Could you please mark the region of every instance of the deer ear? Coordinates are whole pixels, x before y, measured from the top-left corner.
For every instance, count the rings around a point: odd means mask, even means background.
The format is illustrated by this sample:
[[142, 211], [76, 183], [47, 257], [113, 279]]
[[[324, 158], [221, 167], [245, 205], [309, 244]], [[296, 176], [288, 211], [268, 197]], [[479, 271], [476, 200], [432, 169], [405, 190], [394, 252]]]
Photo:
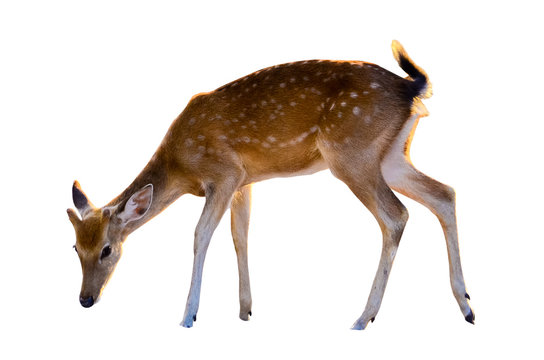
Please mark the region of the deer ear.
[[124, 209], [118, 216], [124, 224], [137, 220], [143, 217], [149, 209], [151, 205], [152, 201], [153, 193], [153, 184], [148, 184], [140, 190], [132, 195], [125, 205]]
[[76, 227], [80, 225], [81, 221], [73, 209], [67, 209], [67, 212], [69, 219], [75, 228]]
[[92, 205], [82, 190], [78, 181], [74, 181], [74, 183], [72, 189], [72, 195], [74, 204], [81, 216], [83, 217], [83, 215]]

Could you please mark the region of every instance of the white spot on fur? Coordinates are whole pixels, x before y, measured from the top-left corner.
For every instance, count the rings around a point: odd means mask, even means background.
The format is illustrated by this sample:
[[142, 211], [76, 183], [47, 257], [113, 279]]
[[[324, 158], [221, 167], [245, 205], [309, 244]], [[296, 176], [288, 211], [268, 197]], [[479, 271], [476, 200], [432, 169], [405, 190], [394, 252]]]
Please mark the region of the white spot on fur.
[[273, 136], [268, 136], [267, 139], [268, 142], [272, 143], [276, 142], [277, 139]]
[[194, 125], [196, 123], [196, 119], [194, 117], [190, 119], [188, 123], [190, 125]]
[[291, 103], [290, 101], [290, 106], [294, 107], [298, 104], [296, 102], [292, 101]]
[[341, 118], [343, 114], [341, 113], [343, 112], [338, 112], [337, 117], [340, 118]]
[[279, 87], [280, 85], [280, 88], [285, 88], [286, 84], [287, 83], [280, 83]]
[[192, 146], [194, 142], [192, 139], [188, 138], [186, 139], [185, 140], [185, 146], [188, 147]]
[[359, 115], [361, 111], [359, 107], [355, 106], [352, 110], [353, 114], [355, 115]]
[[290, 83], [293, 83], [297, 80], [293, 77], [290, 78]]
[[370, 85], [371, 88], [374, 89], [378, 89], [380, 86], [378, 83], [372, 82]]
[[307, 98], [306, 97], [306, 95], [304, 94], [300, 94], [300, 98], [303, 99]]
[[219, 135], [218, 138], [219, 140], [223, 141], [227, 140], [227, 136], [223, 135]]
[[203, 135], [198, 135], [197, 138], [199, 141], [203, 141], [205, 138], [205, 136]]
[[354, 92], [351, 92], [350, 95], [351, 98], [357, 98], [358, 96], [358, 94]]

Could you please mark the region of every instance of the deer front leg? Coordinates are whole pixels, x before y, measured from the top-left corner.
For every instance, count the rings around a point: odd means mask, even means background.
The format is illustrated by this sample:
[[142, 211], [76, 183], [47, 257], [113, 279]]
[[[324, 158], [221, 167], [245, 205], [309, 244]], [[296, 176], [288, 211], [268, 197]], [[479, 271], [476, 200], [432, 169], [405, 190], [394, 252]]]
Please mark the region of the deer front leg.
[[194, 252], [194, 260], [190, 290], [187, 301], [184, 317], [181, 325], [188, 328], [192, 326], [196, 318], [199, 305], [203, 267], [206, 254], [212, 235], [219, 222], [226, 210], [238, 186], [239, 182], [232, 178], [220, 183], [209, 184], [206, 189], [206, 202], [201, 216], [195, 231]]
[[251, 310], [252, 304], [248, 264], [247, 244], [249, 223], [251, 206], [251, 185], [246, 185], [236, 192], [231, 203], [231, 230], [237, 257], [239, 276], [239, 290], [240, 312], [239, 317], [246, 322], [252, 314]]

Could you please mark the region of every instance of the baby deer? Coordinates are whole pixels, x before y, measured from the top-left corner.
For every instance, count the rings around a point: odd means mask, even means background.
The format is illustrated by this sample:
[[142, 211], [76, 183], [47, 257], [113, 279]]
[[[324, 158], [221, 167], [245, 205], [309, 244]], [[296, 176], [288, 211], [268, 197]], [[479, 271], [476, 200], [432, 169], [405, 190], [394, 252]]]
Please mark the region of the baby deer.
[[265, 179], [313, 173], [328, 168], [334, 176], [343, 181], [376, 218], [383, 233], [383, 247], [378, 268], [364, 312], [353, 325], [353, 329], [364, 329], [377, 315], [402, 233], [408, 218], [408, 211], [394, 194], [394, 190], [425, 205], [438, 217], [446, 238], [452, 291], [465, 319], [473, 324], [475, 316], [469, 305], [461, 265], [458, 245], [454, 190], [414, 169], [409, 156], [410, 144], [419, 118], [428, 114], [420, 99], [431, 97], [431, 86], [427, 74], [413, 62], [399, 43], [394, 41], [392, 45], [394, 55], [399, 65], [410, 77], [402, 78], [376, 65], [358, 61], [303, 61], [274, 66], [261, 70], [207, 93], [196, 95], [173, 123], [153, 157], [129, 187], [103, 208], [93, 206], [76, 181], [73, 186], [73, 200], [81, 218], [70, 208], [68, 214], [76, 233], [76, 250], [82, 266], [83, 277], [80, 299], [81, 306], [89, 307], [97, 302], [121, 255], [122, 245], [127, 236], [163, 210], [183, 194], [189, 193], [207, 198], [195, 232], [192, 278], [182, 326], [191, 327], [196, 319], [199, 303], [203, 265], [212, 234], [223, 215], [230, 206], [233, 238], [238, 261], [239, 281], [240, 319], [248, 321], [252, 308], [247, 253], [247, 240], [250, 211], [251, 184]]

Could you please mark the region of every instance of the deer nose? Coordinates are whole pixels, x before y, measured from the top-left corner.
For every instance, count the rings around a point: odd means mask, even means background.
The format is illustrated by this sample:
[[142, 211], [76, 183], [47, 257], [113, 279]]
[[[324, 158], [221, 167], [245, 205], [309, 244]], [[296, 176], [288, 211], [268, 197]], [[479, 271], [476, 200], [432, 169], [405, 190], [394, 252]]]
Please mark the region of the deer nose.
[[92, 296], [86, 297], [80, 296], [79, 300], [80, 300], [81, 305], [86, 308], [93, 306], [94, 302], [94, 300]]

